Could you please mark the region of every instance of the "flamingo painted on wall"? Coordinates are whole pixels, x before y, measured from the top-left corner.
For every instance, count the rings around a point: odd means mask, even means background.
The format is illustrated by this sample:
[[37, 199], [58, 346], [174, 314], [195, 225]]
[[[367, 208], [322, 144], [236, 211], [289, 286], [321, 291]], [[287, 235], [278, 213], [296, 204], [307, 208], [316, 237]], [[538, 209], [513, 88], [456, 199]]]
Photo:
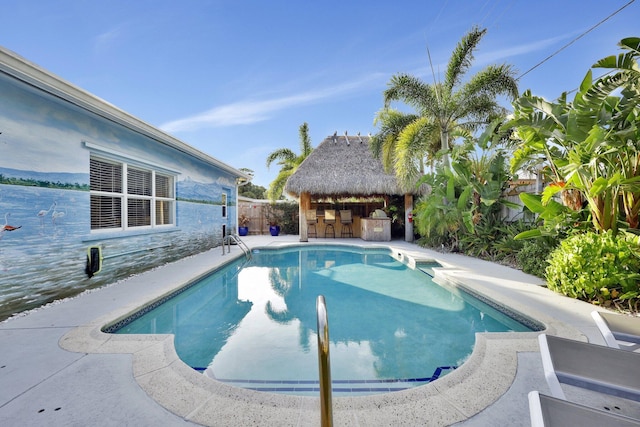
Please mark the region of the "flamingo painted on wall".
[[44, 217], [46, 217], [49, 213], [53, 209], [55, 213], [55, 208], [57, 204], [58, 203], [54, 201], [53, 203], [48, 210], [40, 210], [37, 214], [37, 215], [40, 219], [41, 223], [45, 222], [44, 221]]
[[13, 231], [14, 231], [21, 228], [23, 226], [13, 226], [8, 224], [8, 219], [10, 215], [10, 213], [6, 213], [5, 216], [5, 223], [1, 229], [0, 230], [0, 240], [4, 233], [4, 232]]
[[48, 210], [40, 210], [37, 214], [38, 217], [43, 217], [47, 215], [57, 204], [58, 203], [54, 201], [53, 203]]
[[56, 207], [54, 207], [52, 215], [52, 224], [56, 225], [56, 221], [60, 219], [66, 215], [66, 212], [64, 211], [61, 212], [56, 210]]

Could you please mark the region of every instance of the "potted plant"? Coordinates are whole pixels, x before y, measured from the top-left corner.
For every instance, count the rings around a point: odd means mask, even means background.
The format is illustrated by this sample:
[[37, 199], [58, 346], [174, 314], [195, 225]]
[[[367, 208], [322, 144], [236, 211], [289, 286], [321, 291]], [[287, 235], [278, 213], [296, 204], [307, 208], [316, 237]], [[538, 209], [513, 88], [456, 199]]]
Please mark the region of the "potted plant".
[[238, 217], [238, 234], [241, 236], [247, 236], [248, 234], [248, 227], [250, 220], [248, 216], [244, 214], [240, 214]]
[[269, 227], [271, 236], [278, 236], [281, 228], [280, 225], [279, 225], [275, 223], [271, 223]]
[[280, 216], [280, 212], [276, 208], [275, 204], [270, 204], [267, 209], [267, 217], [269, 224], [269, 229], [271, 236], [278, 236], [280, 232], [281, 228], [279, 224], [280, 220], [281, 220]]

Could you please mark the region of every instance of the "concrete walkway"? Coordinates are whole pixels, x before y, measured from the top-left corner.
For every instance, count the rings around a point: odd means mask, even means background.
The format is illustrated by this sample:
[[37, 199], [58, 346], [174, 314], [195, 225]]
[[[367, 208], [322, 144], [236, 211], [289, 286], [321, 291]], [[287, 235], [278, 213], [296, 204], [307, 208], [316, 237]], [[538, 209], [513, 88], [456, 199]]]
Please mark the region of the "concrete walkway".
[[[101, 326], [129, 313], [154, 297], [163, 295], [187, 281], [240, 254], [240, 247], [232, 246], [232, 253], [223, 256], [220, 248], [179, 261], [13, 318], [0, 324], [0, 426], [83, 426], [284, 425], [311, 426], [320, 425], [318, 398], [273, 395], [236, 389], [205, 378], [177, 359], [170, 336], [156, 336], [142, 340], [99, 333]], [[334, 399], [334, 425], [440, 425], [483, 426], [529, 426], [527, 393], [533, 389], [548, 393], [537, 348], [536, 333], [523, 333], [504, 338], [502, 334], [479, 336], [474, 354], [464, 366], [435, 382], [410, 391], [367, 397]], [[545, 324], [548, 332], [601, 344], [605, 343], [589, 316], [594, 306], [557, 295], [541, 286], [541, 280], [513, 269], [460, 255], [433, 252], [399, 240], [389, 245], [402, 256], [436, 259], [444, 268], [437, 273], [481, 293]], [[572, 399], [597, 406], [621, 406], [621, 412], [640, 418], [640, 410], [637, 405], [592, 395], [578, 390], [569, 390]], [[297, 242], [297, 236], [250, 236], [243, 239], [252, 247], [275, 246]], [[358, 239], [310, 239], [310, 243], [372, 244]]]

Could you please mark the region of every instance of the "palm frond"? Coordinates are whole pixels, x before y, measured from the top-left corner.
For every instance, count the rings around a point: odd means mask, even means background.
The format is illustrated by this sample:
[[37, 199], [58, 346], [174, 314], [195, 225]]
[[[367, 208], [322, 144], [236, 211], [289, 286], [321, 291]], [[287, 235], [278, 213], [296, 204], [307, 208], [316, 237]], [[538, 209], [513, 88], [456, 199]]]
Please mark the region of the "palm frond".
[[483, 36], [485, 35], [487, 30], [474, 26], [461, 40], [456, 46], [449, 60], [445, 77], [444, 85], [448, 93], [461, 82], [463, 76], [471, 66], [474, 58], [473, 54]]
[[438, 128], [428, 117], [421, 117], [406, 126], [398, 136], [397, 143], [394, 155], [395, 160], [394, 167], [397, 177], [400, 183], [404, 188], [408, 188], [414, 185], [423, 172], [423, 161], [425, 157], [429, 153], [430, 143], [440, 133]]
[[281, 148], [274, 151], [267, 156], [266, 162], [266, 166], [269, 167], [272, 163], [277, 161], [281, 165], [285, 165], [288, 163], [292, 163], [296, 157], [296, 154], [291, 150], [287, 148]]
[[418, 78], [407, 74], [397, 74], [392, 77], [387, 88], [384, 92], [384, 107], [389, 107], [391, 102], [396, 101], [401, 101], [418, 109], [422, 109], [426, 106], [438, 101], [434, 97], [433, 90]]
[[512, 65], [503, 64], [501, 65], [488, 65], [477, 73], [473, 75], [471, 79], [462, 87], [461, 92], [466, 94], [465, 98], [473, 97], [474, 95], [481, 94], [488, 95], [494, 97], [502, 94], [512, 101], [516, 99], [519, 95], [518, 87], [516, 77], [516, 71]]
[[309, 135], [309, 130], [308, 123], [304, 122], [299, 129], [300, 147], [301, 155], [304, 159], [310, 154], [313, 149]]
[[268, 196], [270, 200], [276, 200], [280, 198], [282, 194], [287, 180], [295, 171], [293, 168], [286, 170], [281, 170], [274, 180], [270, 184], [268, 191]]

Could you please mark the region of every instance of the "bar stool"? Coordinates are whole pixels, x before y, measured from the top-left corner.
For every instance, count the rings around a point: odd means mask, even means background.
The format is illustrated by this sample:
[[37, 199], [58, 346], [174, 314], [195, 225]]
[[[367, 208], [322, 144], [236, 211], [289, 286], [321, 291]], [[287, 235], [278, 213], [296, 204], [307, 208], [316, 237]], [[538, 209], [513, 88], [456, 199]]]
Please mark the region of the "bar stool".
[[353, 223], [352, 214], [351, 210], [340, 210], [341, 228], [341, 237], [353, 237], [353, 233], [352, 224]]
[[336, 222], [336, 217], [335, 210], [325, 210], [324, 213], [325, 235], [326, 238], [330, 226], [331, 229], [332, 237], [335, 238], [335, 230], [334, 225]]
[[[317, 221], [317, 216], [316, 211], [315, 209], [311, 209], [306, 211], [307, 234], [310, 238], [312, 233], [313, 237], [317, 237], [317, 231], [316, 227]], [[311, 231], [311, 227], [313, 227], [313, 233]]]

